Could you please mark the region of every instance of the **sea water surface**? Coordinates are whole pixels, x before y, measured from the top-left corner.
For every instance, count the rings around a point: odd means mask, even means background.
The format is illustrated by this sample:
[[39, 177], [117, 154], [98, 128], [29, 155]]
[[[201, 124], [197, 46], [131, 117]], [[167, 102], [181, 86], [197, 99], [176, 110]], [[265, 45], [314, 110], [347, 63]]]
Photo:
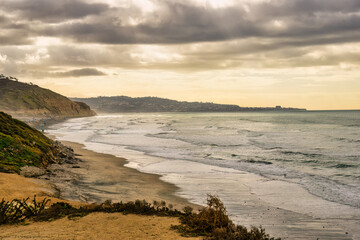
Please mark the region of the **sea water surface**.
[[[270, 180], [289, 184], [290, 188], [302, 190], [322, 200], [348, 207], [349, 211], [355, 211], [353, 215], [358, 218], [360, 206], [360, 111], [308, 111], [306, 112], [265, 112], [243, 113], [133, 113], [95, 116], [86, 118], [70, 119], [63, 123], [52, 126], [50, 132], [60, 139], [83, 143], [88, 149], [127, 158], [129, 162], [128, 166], [136, 168], [141, 171], [161, 174], [163, 180], [174, 183], [180, 187], [178, 194], [195, 203], [203, 204], [207, 193], [219, 195], [227, 205], [229, 212], [236, 216], [240, 210], [236, 207], [239, 199], [237, 187], [240, 180], [246, 182], [248, 178], [243, 178], [243, 173], [251, 173], [254, 178], [261, 177], [265, 181]], [[253, 185], [249, 181], [248, 186], [254, 193], [258, 189], [268, 194], [263, 198], [269, 201], [277, 195], [281, 197], [281, 189], [274, 188], [274, 192], [260, 187], [267, 185]], [[322, 214], [331, 214], [324, 208]], [[307, 210], [310, 215], [313, 210]]]

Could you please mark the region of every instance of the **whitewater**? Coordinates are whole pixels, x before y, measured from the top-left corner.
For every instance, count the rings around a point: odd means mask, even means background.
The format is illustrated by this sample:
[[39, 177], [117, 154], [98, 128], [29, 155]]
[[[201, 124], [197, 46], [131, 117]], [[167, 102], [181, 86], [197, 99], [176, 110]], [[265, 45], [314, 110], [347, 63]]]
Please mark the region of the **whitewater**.
[[[261, 217], [255, 217], [259, 213], [274, 210], [273, 214], [268, 214], [268, 220], [275, 222], [280, 218], [288, 219], [287, 214], [294, 213], [292, 217], [302, 214], [314, 219], [331, 219], [332, 223], [343, 227], [349, 225], [350, 231], [355, 229], [360, 219], [360, 111], [309, 111], [307, 112], [204, 113], [134, 113], [103, 115], [93, 117], [73, 119], [51, 126], [49, 132], [60, 140], [72, 141], [84, 144], [87, 149], [102, 153], [107, 153], [128, 159], [128, 166], [143, 172], [159, 174], [162, 180], [175, 184], [179, 187], [177, 194], [196, 204], [205, 204], [206, 194], [217, 194], [224, 202], [234, 221], [251, 224], [261, 223]], [[353, 239], [357, 239], [356, 230]]]

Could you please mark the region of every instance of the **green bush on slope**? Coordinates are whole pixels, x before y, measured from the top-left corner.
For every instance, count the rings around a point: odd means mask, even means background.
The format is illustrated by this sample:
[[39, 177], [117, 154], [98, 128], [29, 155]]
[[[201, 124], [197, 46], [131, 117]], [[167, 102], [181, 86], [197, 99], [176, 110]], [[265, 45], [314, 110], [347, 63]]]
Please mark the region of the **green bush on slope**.
[[53, 144], [53, 142], [36, 129], [32, 128], [25, 123], [11, 117], [11, 116], [0, 111], [0, 171], [5, 172], [20, 172], [20, 168], [26, 165], [40, 167], [46, 167], [48, 163], [53, 161], [55, 152], [57, 151]]

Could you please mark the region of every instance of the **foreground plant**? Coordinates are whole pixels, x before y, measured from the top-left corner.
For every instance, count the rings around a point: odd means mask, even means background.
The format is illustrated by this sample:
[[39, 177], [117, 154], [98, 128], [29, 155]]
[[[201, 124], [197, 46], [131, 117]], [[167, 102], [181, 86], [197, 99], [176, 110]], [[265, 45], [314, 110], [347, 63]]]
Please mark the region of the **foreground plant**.
[[263, 228], [252, 227], [249, 231], [246, 227], [239, 225], [235, 225], [228, 216], [224, 205], [218, 197], [212, 195], [208, 195], [207, 202], [207, 206], [199, 211], [199, 213], [194, 213], [188, 208], [184, 209], [185, 214], [180, 217], [181, 226], [172, 226], [172, 228], [177, 230], [185, 236], [205, 236], [206, 239], [223, 240], [274, 240], [274, 238], [270, 238]]
[[72, 219], [76, 217], [82, 217], [94, 212], [115, 213], [162, 216], [179, 217], [181, 224], [177, 226], [172, 226], [172, 228], [180, 232], [185, 236], [203, 236], [207, 239], [216, 240], [274, 240], [274, 238], [270, 238], [263, 228], [252, 227], [249, 231], [246, 227], [239, 225], [235, 225], [228, 216], [224, 205], [220, 199], [212, 195], [208, 195], [207, 202], [207, 207], [201, 209], [198, 213], [194, 213], [192, 207], [184, 207], [183, 212], [173, 209], [173, 205], [167, 205], [164, 201], [160, 202], [155, 201], [151, 204], [144, 200], [137, 200], [133, 202], [122, 203], [124, 202], [113, 203], [109, 200], [101, 204], [92, 204], [76, 208], [65, 202], [57, 202], [48, 207], [49, 200], [45, 198], [41, 201], [37, 201], [35, 195], [31, 202], [29, 198], [21, 200], [16, 199], [10, 202], [4, 201], [0, 202], [0, 225], [3, 224], [17, 223], [29, 219], [35, 221], [50, 221], [65, 217]]
[[18, 204], [21, 209], [23, 213], [26, 217], [31, 217], [36, 216], [42, 213], [44, 210], [48, 202], [50, 202], [50, 199], [45, 198], [41, 201], [39, 203], [36, 199], [36, 195], [34, 195], [34, 197], [30, 203], [28, 202], [29, 198], [23, 199], [24, 200], [19, 200], [15, 199], [14, 201]]
[[14, 200], [10, 202], [3, 199], [2, 200], [0, 203], [0, 225], [3, 224], [16, 223], [21, 221], [25, 218], [23, 215], [22, 209], [16, 204], [15, 200]]

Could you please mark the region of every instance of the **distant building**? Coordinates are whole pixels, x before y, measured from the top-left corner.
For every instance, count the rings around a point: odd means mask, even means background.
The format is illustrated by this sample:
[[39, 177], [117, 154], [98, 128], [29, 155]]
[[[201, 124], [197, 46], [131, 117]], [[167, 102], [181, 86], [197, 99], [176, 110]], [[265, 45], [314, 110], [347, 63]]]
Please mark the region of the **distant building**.
[[283, 108], [279, 105], [274, 108], [276, 109], [281, 109]]

